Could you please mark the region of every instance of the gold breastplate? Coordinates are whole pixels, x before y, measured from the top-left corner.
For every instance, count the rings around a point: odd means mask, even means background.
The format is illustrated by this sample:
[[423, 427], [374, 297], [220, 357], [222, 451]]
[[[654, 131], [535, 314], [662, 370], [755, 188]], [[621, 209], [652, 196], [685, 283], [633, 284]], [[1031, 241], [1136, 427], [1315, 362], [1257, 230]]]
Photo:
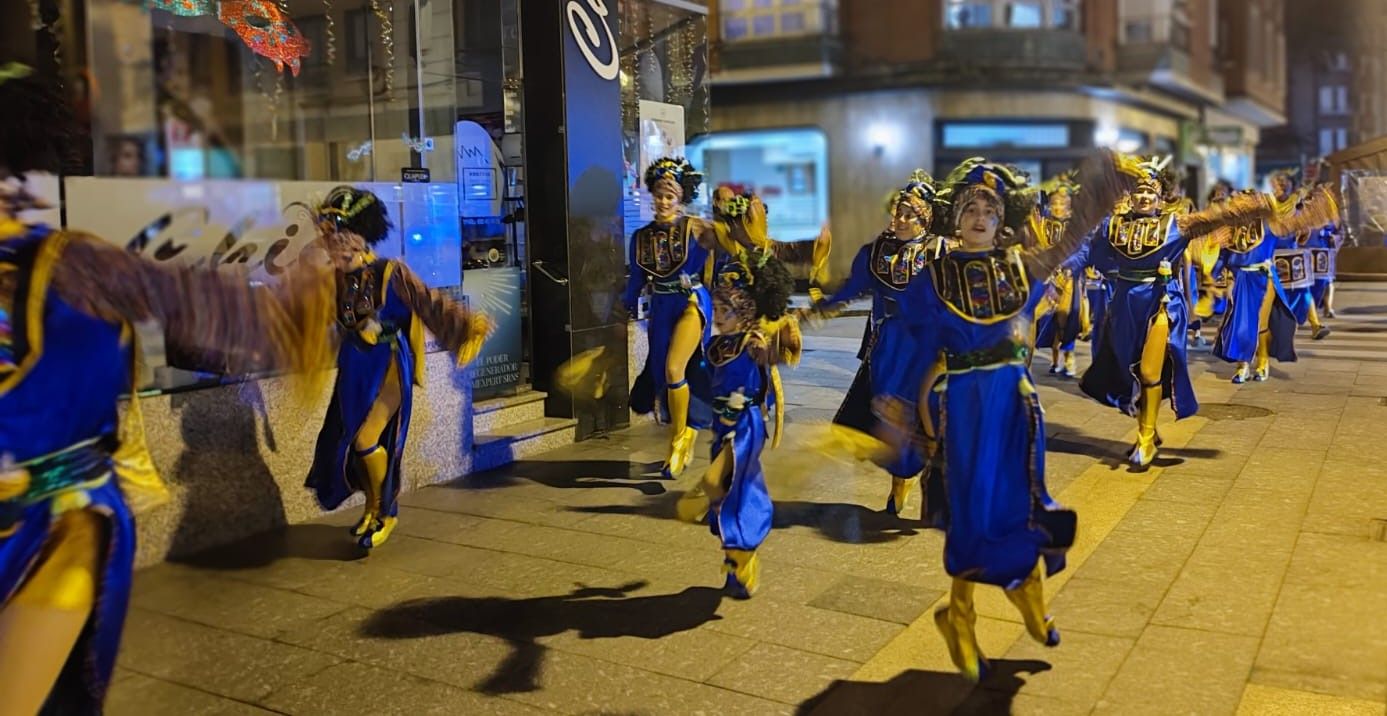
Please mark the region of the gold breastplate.
[[874, 242], [873, 253], [871, 261], [871, 271], [876, 278], [888, 287], [899, 290], [906, 288], [914, 277], [923, 271], [927, 262], [927, 253], [923, 240], [902, 241], [892, 236], [883, 235]]
[[1231, 228], [1232, 236], [1225, 243], [1225, 248], [1233, 253], [1245, 254], [1257, 248], [1265, 237], [1265, 230], [1262, 221], [1257, 221], [1252, 223], [1235, 226]]
[[710, 342], [706, 351], [706, 356], [710, 363], [716, 366], [722, 366], [728, 364], [742, 353], [747, 339], [747, 334], [743, 333], [735, 334], [721, 334], [713, 337]]
[[946, 257], [931, 264], [936, 294], [957, 315], [974, 323], [994, 323], [1009, 319], [1019, 314], [1026, 304], [1030, 293], [1030, 280], [1017, 250], [972, 257]]
[[685, 263], [689, 252], [689, 232], [690, 222], [682, 218], [671, 224], [651, 223], [637, 231], [633, 239], [635, 243], [635, 261], [640, 268], [658, 278], [668, 278], [678, 271]]
[[1067, 226], [1068, 220], [1049, 217], [1041, 219], [1041, 235], [1036, 237], [1037, 242], [1041, 248], [1047, 248], [1061, 239]]
[[1172, 213], [1149, 217], [1136, 217], [1114, 216], [1109, 225], [1109, 240], [1114, 249], [1121, 255], [1127, 258], [1136, 259], [1149, 255], [1160, 249], [1166, 243], [1171, 223], [1175, 217]]

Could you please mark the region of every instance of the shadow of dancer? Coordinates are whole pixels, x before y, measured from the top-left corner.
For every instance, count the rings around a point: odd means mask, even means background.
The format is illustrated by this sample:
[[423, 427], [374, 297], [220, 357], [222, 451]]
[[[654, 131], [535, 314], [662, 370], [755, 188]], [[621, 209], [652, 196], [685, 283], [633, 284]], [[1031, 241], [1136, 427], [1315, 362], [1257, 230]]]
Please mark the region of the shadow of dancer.
[[172, 558], [185, 557], [212, 544], [233, 540], [284, 526], [287, 521], [281, 492], [268, 465], [262, 456], [257, 437], [261, 422], [264, 426], [267, 449], [274, 450], [275, 442], [258, 382], [246, 381], [235, 387], [238, 397], [229, 400], [228, 389], [186, 391], [172, 396], [172, 407], [179, 412], [183, 450], [173, 470], [172, 481], [185, 489], [184, 512], [172, 538], [169, 553]]
[[1052, 668], [1046, 661], [993, 659], [988, 677], [976, 685], [957, 673], [916, 670], [905, 671], [886, 683], [837, 681], [818, 695], [803, 703], [796, 711], [803, 716], [869, 714], [873, 716], [899, 714], [917, 716], [951, 715], [960, 716], [1010, 714], [1014, 699], [1027, 682], [1019, 675], [1041, 673]]
[[[806, 527], [817, 531], [819, 535], [835, 542], [851, 544], [870, 544], [881, 543], [919, 534], [921, 530], [929, 529], [931, 525], [921, 520], [912, 520], [895, 516], [857, 504], [776, 500], [771, 527], [778, 530], [794, 527]], [[634, 515], [653, 519], [678, 520], [677, 503], [684, 493], [671, 492], [649, 497], [636, 504], [569, 507], [569, 511], [589, 514]]]
[[675, 594], [633, 597], [627, 596], [649, 584], [639, 580], [613, 588], [579, 586], [568, 594], [524, 599], [455, 597], [410, 600], [376, 612], [359, 627], [363, 636], [387, 639], [421, 638], [463, 632], [493, 636], [506, 640], [513, 649], [504, 662], [476, 688], [486, 694], [530, 692], [540, 690], [539, 677], [546, 649], [537, 640], [575, 630], [581, 639], [632, 637], [652, 640], [693, 629], [720, 618], [716, 613], [724, 593], [712, 587], [692, 587]]
[[658, 480], [658, 471], [662, 463], [634, 463], [618, 460], [600, 460], [550, 461], [520, 461], [491, 471], [466, 476], [445, 486], [456, 489], [496, 489], [515, 485], [528, 481], [559, 489], [595, 489], [610, 488], [634, 490], [648, 496], [663, 495], [667, 490]]

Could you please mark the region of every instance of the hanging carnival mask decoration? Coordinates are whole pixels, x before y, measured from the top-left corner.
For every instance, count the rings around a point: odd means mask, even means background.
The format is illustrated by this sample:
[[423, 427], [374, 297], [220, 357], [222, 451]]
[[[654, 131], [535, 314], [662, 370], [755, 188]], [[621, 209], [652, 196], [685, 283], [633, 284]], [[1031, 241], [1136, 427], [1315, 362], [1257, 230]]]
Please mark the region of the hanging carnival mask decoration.
[[221, 22], [234, 31], [253, 52], [273, 61], [278, 71], [282, 74], [285, 63], [289, 66], [292, 75], [298, 76], [301, 66], [301, 58], [309, 57], [311, 50], [310, 43], [299, 31], [286, 12], [268, 0], [221, 0], [218, 15]]
[[148, 10], [159, 10], [183, 17], [193, 17], [216, 14], [217, 10], [215, 0], [145, 0], [143, 4]]

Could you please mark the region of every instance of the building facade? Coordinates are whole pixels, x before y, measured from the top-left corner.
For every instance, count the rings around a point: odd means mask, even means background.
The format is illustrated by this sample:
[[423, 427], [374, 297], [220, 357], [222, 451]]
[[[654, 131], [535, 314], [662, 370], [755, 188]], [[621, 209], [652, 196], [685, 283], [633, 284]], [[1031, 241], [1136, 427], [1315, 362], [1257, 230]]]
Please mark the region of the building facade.
[[[62, 175], [30, 180], [59, 207], [41, 220], [90, 232], [158, 260], [244, 266], [259, 280], [272, 281], [318, 232], [308, 207], [341, 183], [369, 187], [386, 202], [395, 227], [376, 253], [405, 260], [427, 284], [484, 310], [499, 326], [475, 363], [461, 371], [432, 344], [405, 462], [406, 488], [446, 480], [629, 424], [626, 365], [616, 366], [598, 400], [550, 391], [554, 369], [579, 351], [600, 347], [624, 356], [639, 330], [620, 309], [628, 217], [638, 222], [644, 209], [638, 179], [648, 153], [681, 153], [688, 134], [707, 132], [706, 7], [690, 0], [270, 0], [37, 0], [0, 4], [0, 64], [19, 60], [62, 82], [81, 125]], [[142, 334], [146, 423], [157, 466], [170, 482], [175, 501], [142, 519], [139, 560], [146, 563], [317, 516], [320, 509], [302, 486], [328, 395], [306, 409], [291, 402], [282, 377], [228, 375], [206, 357], [166, 351], [158, 325]]]
[[1387, 135], [1387, 47], [1380, 39], [1387, 35], [1387, 4], [1354, 0], [1331, 4], [1294, 0], [1286, 6], [1286, 25], [1299, 29], [1294, 39], [1288, 43], [1288, 124], [1267, 133], [1259, 153], [1259, 168], [1264, 171], [1281, 167], [1306, 167], [1316, 160]]
[[[835, 231], [849, 241], [865, 240], [883, 227], [882, 199], [917, 166], [938, 174], [968, 156], [983, 155], [1015, 164], [1041, 179], [1070, 168], [1094, 146], [1173, 155], [1186, 172], [1189, 191], [1199, 191], [1216, 177], [1251, 184], [1255, 149], [1263, 129], [1284, 123], [1285, 51], [1283, 0], [882, 0], [877, 2], [724, 0], [712, 4], [709, 27], [716, 132], [692, 147], [715, 181], [755, 184], [771, 205], [772, 230], [788, 241], [812, 237], [809, 206], [823, 207], [819, 220], [832, 216]], [[793, 219], [776, 224], [780, 203], [791, 203]], [[852, 252], [838, 252], [841, 271]], [[804, 182], [799, 177], [822, 175], [824, 181]]]

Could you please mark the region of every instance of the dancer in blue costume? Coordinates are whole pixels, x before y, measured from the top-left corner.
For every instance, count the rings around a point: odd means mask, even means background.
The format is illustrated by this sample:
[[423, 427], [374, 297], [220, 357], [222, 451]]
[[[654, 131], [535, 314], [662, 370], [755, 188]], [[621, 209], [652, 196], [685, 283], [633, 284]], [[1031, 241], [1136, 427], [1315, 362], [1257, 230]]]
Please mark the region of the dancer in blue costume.
[[[903, 314], [909, 308], [902, 302], [909, 284], [946, 248], [943, 239], [928, 235], [933, 222], [936, 191], [933, 179], [921, 170], [914, 173], [906, 185], [892, 195], [887, 207], [891, 217], [890, 227], [858, 251], [846, 282], [834, 293], [815, 303], [814, 314], [829, 315], [842, 304], [868, 293], [872, 294], [872, 309], [862, 351], [859, 371], [833, 422], [875, 437], [884, 437], [889, 448], [875, 456], [876, 463], [892, 476], [892, 484], [885, 508], [889, 514], [901, 514], [925, 462], [921, 446], [922, 426], [913, 421], [918, 414], [915, 402], [928, 365], [916, 351], [914, 332]], [[905, 424], [904, 435], [882, 435], [881, 430], [893, 431]], [[883, 411], [910, 418], [894, 417], [882, 420]]]
[[1337, 253], [1342, 240], [1342, 234], [1339, 226], [1336, 222], [1311, 233], [1311, 239], [1304, 245], [1312, 251], [1314, 278], [1312, 293], [1316, 304], [1324, 318], [1335, 318], [1334, 303]]
[[711, 331], [711, 298], [704, 280], [711, 271], [718, 240], [710, 223], [682, 214], [680, 207], [695, 200], [703, 176], [684, 159], [662, 158], [651, 164], [643, 178], [653, 200], [654, 220], [633, 233], [630, 244], [630, 274], [624, 301], [627, 310], [634, 317], [641, 292], [650, 292], [646, 363], [631, 389], [630, 408], [638, 414], [654, 414], [657, 420], [671, 425], [669, 455], [662, 472], [668, 477], [680, 476], [691, 460], [698, 430], [710, 426], [712, 417], [710, 376], [703, 351]]
[[[1072, 254], [1118, 195], [1123, 183], [1109, 155], [1086, 163], [1079, 177], [1084, 186], [1062, 237], [1037, 236], [1045, 228], [1036, 213], [1035, 198], [1023, 175], [979, 159], [967, 160], [940, 184], [952, 207], [942, 227], [961, 241], [956, 249], [935, 262], [910, 288], [908, 299], [923, 354], [937, 356], [919, 402], [922, 421], [932, 436], [947, 501], [944, 559], [946, 570], [953, 578], [949, 605], [933, 615], [956, 665], [969, 679], [978, 680], [988, 667], [975, 639], [973, 594], [976, 583], [1000, 586], [1022, 615], [1029, 634], [1044, 645], [1057, 646], [1060, 634], [1045, 609], [1042, 578], [1061, 570], [1078, 522], [1074, 513], [1058, 506], [1045, 487], [1045, 431], [1039, 399], [1027, 367], [1034, 311], [1044, 292], [1043, 282]], [[1018, 232], [1025, 238], [1020, 244], [1037, 248], [1023, 249], [1012, 238]]]
[[[1062, 265], [1048, 281], [1049, 291], [1037, 311], [1035, 347], [1049, 346], [1051, 350], [1050, 374], [1068, 378], [1076, 377], [1075, 344], [1082, 330], [1083, 290], [1076, 278], [1083, 273]], [[1043, 186], [1044, 202], [1042, 220], [1045, 224], [1044, 236], [1063, 236], [1065, 223], [1071, 218], [1073, 196], [1080, 190], [1071, 172], [1057, 176]]]
[[753, 250], [743, 260], [725, 262], [719, 272], [713, 297], [714, 321], [718, 334], [708, 344], [708, 359], [712, 367], [716, 420], [713, 427], [712, 461], [699, 488], [681, 500], [680, 513], [691, 519], [705, 513], [712, 532], [722, 540], [726, 591], [736, 598], [748, 598], [758, 589], [760, 565], [756, 552], [771, 529], [773, 509], [759, 458], [769, 436], [763, 411], [774, 410], [776, 415], [772, 446], [778, 444], [783, 430], [784, 399], [776, 365], [797, 362], [802, 348], [796, 317], [787, 313], [793, 281], [784, 265], [767, 251]]
[[[713, 417], [709, 371], [703, 350], [711, 334], [711, 299], [706, 283], [724, 261], [744, 258], [750, 251], [764, 250], [779, 254], [796, 254], [795, 247], [771, 240], [766, 230], [766, 208], [759, 198], [735, 195], [728, 189], [718, 189], [715, 222], [683, 214], [680, 208], [695, 201], [703, 176], [687, 160], [667, 157], [654, 161], [643, 178], [652, 198], [655, 220], [633, 233], [630, 250], [630, 272], [623, 304], [633, 316], [642, 292], [650, 295], [646, 364], [631, 389], [630, 406], [637, 415], [653, 414], [659, 422], [671, 425], [669, 456], [662, 471], [667, 478], [681, 475], [693, 457], [698, 430], [710, 426]], [[813, 275], [817, 280], [826, 261], [829, 238], [825, 232], [812, 246]]]
[[[234, 371], [249, 367], [317, 365], [328, 349], [320, 329], [331, 310], [331, 281], [325, 272], [304, 269], [289, 272], [275, 290], [253, 289], [242, 274], [156, 265], [93, 236], [23, 221], [19, 212], [44, 206], [25, 189], [25, 173], [56, 170], [69, 142], [71, 123], [61, 94], [26, 65], [0, 63], [0, 357], [0, 700], [6, 713], [100, 714], [115, 663], [129, 598], [136, 547], [134, 514], [168, 498], [145, 447], [133, 377], [138, 356], [133, 323], [154, 320], [162, 324], [170, 347], [225, 352]], [[118, 400], [132, 394], [124, 419], [119, 416]]]
[[412, 411], [413, 387], [423, 385], [424, 329], [428, 329], [444, 348], [456, 354], [459, 366], [475, 357], [491, 329], [488, 319], [430, 288], [400, 261], [375, 258], [370, 249], [386, 238], [392, 225], [383, 201], [368, 191], [345, 186], [334, 189], [317, 209], [323, 238], [337, 271], [337, 323], [342, 342], [338, 351], [336, 382], [306, 482], [324, 509], [333, 510], [358, 491], [366, 493], [363, 517], [350, 531], [364, 549], [381, 546], [390, 536], [398, 521], [397, 497], [402, 485], [401, 464]]
[[1297, 322], [1275, 266], [1275, 251], [1278, 237], [1317, 229], [1335, 220], [1338, 215], [1338, 205], [1329, 189], [1321, 187], [1309, 191], [1305, 199], [1293, 194], [1282, 199], [1257, 192], [1238, 194], [1230, 202], [1252, 203], [1264, 208], [1257, 214], [1220, 232], [1224, 266], [1236, 274], [1227, 308], [1214, 347], [1214, 354], [1221, 359], [1239, 365], [1231, 381], [1241, 385], [1249, 380], [1266, 381], [1269, 376], [1269, 361], [1272, 356], [1282, 362], [1295, 362], [1294, 338]]
[[[1291, 236], [1277, 236], [1274, 264], [1291, 310], [1299, 326], [1309, 323], [1313, 340], [1322, 340], [1332, 332], [1320, 320], [1313, 291], [1315, 279], [1313, 255], [1311, 251], [1311, 242], [1324, 227], [1317, 227]], [[1278, 201], [1290, 201], [1297, 190], [1294, 170], [1280, 170], [1271, 175], [1273, 195]]]
[[1080, 383], [1085, 394], [1137, 418], [1139, 435], [1127, 459], [1142, 470], [1154, 461], [1159, 443], [1156, 424], [1162, 399], [1170, 399], [1177, 419], [1196, 414], [1198, 406], [1188, 372], [1186, 349], [1187, 306], [1180, 274], [1176, 269], [1193, 238], [1210, 236], [1222, 244], [1224, 235], [1213, 232], [1270, 214], [1267, 202], [1239, 197], [1201, 211], [1167, 211], [1163, 198], [1169, 175], [1164, 172], [1164, 162], [1152, 161], [1139, 165], [1142, 176], [1135, 191], [1097, 229], [1086, 261], [1105, 274], [1114, 288], [1093, 360]]
[[[1191, 345], [1195, 347], [1206, 347], [1208, 343], [1202, 332], [1203, 322], [1214, 315], [1217, 303], [1222, 293], [1218, 277], [1223, 273], [1220, 245], [1206, 236], [1191, 241], [1186, 253], [1186, 262], [1189, 267], [1187, 275], [1186, 293], [1187, 303], [1191, 308], [1188, 329]], [[1226, 201], [1234, 192], [1232, 184], [1225, 180], [1218, 180], [1211, 189], [1206, 200], [1206, 207]]]

